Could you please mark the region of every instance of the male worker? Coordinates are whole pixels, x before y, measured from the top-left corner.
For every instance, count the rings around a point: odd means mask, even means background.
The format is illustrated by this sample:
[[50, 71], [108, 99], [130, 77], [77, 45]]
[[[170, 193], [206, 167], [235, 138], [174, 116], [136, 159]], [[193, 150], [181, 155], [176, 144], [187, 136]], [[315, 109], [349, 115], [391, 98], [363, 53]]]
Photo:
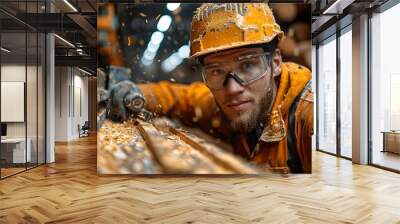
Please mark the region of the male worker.
[[147, 109], [180, 118], [184, 121], [195, 124], [212, 134], [228, 141], [234, 146], [234, 153], [266, 168], [281, 172], [304, 173], [311, 173], [311, 140], [313, 124], [313, 101], [309, 83], [312, 74], [306, 67], [292, 63], [283, 63], [277, 44], [283, 34], [267, 4], [261, 3], [207, 3], [200, 6], [195, 13], [192, 21], [191, 42], [191, 57], [198, 59], [202, 66], [202, 72], [204, 83], [195, 83], [188, 85], [164, 82], [136, 85], [130, 82], [124, 82], [114, 87], [113, 101], [119, 112], [122, 119], [126, 119], [128, 113], [119, 98], [133, 89], [140, 88], [147, 101]]

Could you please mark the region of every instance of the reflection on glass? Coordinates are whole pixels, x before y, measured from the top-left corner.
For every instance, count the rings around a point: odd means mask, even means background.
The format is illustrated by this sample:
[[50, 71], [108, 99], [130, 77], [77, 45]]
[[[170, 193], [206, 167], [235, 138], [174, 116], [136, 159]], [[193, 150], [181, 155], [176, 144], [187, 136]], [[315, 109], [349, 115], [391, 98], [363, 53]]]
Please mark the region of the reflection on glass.
[[341, 35], [340, 40], [340, 61], [341, 65], [340, 67], [341, 71], [340, 86], [340, 109], [341, 131], [341, 155], [350, 158], [352, 157], [352, 34], [351, 30]]
[[[371, 20], [372, 30], [372, 77], [371, 83], [372, 93], [371, 105], [372, 137], [372, 163], [393, 169], [400, 170], [400, 102], [399, 98], [400, 94], [400, 70], [398, 58], [398, 52], [400, 52], [400, 45], [397, 43], [400, 37], [400, 33], [392, 27], [397, 27], [400, 20], [400, 4], [399, 4], [382, 13], [374, 15]], [[387, 132], [384, 137], [383, 132]], [[385, 140], [385, 136], [390, 138]]]
[[31, 153], [29, 145], [26, 144], [26, 136], [25, 105], [26, 73], [26, 37], [25, 33], [3, 33], [1, 35], [1, 41], [2, 47], [6, 47], [10, 51], [1, 51], [2, 56], [1, 61], [1, 121], [4, 131], [1, 141], [2, 172], [2, 177], [8, 176], [25, 170], [25, 163], [30, 161], [31, 157]]
[[[0, 25], [0, 34], [1, 56], [0, 60], [1, 72], [1, 112], [2, 138], [0, 146], [0, 177], [3, 178], [45, 162], [45, 77], [44, 73], [45, 57], [45, 35], [39, 30], [35, 30], [31, 27], [1, 12], [0, 13], [1, 20]], [[20, 0], [18, 1], [2, 1], [1, 6], [6, 7], [21, 18], [27, 13], [44, 13], [46, 0], [24, 1]], [[31, 19], [38, 19], [41, 17], [32, 16]], [[6, 23], [3, 21], [10, 21]]]
[[325, 44], [319, 46], [318, 51], [319, 56], [318, 59], [319, 70], [318, 73], [318, 108], [319, 112], [318, 125], [318, 145], [319, 149], [327, 152], [336, 153], [336, 39], [332, 38], [333, 40]]

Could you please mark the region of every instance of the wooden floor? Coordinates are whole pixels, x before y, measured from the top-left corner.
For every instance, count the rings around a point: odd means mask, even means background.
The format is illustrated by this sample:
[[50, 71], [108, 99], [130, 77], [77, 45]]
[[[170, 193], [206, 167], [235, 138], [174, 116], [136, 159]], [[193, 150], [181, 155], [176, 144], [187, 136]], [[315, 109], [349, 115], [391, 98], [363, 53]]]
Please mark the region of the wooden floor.
[[373, 156], [373, 163], [378, 165], [386, 167], [397, 170], [400, 170], [400, 154], [396, 154], [391, 152], [382, 152], [378, 150], [375, 150]]
[[255, 177], [241, 176], [213, 177], [175, 177], [99, 177], [96, 173], [96, 137], [90, 137], [80, 141], [57, 145], [56, 154], [56, 163], [40, 167], [0, 181], [0, 223], [184, 223], [393, 223], [400, 223], [400, 175], [368, 166], [352, 165], [350, 161], [336, 158], [326, 154], [315, 152], [312, 175], [294, 175], [287, 177], [268, 175]]
[[2, 178], [5, 177], [15, 174], [19, 172], [21, 172], [25, 170], [25, 167], [21, 168], [0, 168], [1, 170], [1, 176]]

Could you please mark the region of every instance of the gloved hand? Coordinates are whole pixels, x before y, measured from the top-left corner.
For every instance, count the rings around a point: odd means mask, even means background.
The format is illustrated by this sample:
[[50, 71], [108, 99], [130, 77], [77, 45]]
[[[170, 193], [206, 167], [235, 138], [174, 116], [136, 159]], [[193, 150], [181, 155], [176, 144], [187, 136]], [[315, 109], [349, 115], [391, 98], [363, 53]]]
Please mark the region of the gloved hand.
[[108, 113], [109, 118], [115, 121], [126, 121], [131, 113], [140, 113], [144, 109], [145, 105], [145, 100], [143, 96], [142, 92], [138, 86], [129, 80], [125, 80], [115, 84], [110, 88], [109, 93], [110, 100], [109, 109], [109, 115]]

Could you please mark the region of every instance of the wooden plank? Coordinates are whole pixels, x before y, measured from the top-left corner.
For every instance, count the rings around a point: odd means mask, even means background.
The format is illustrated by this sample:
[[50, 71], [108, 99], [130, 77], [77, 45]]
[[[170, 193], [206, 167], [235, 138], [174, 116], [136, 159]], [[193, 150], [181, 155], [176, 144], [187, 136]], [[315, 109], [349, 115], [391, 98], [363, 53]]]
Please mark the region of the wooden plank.
[[233, 173], [240, 174], [260, 174], [261, 172], [254, 167], [252, 167], [240, 158], [236, 157], [231, 154], [226, 152], [198, 137], [192, 134], [185, 133], [176, 129], [171, 127], [170, 131], [178, 136], [187, 143], [200, 152], [216, 163], [220, 165], [229, 170], [232, 170]]

